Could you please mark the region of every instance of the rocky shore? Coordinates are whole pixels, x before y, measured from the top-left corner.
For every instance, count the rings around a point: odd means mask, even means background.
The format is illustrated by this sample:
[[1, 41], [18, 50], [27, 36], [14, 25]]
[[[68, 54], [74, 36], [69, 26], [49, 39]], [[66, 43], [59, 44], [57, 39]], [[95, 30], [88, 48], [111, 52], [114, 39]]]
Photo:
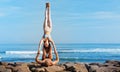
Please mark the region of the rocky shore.
[[0, 62], [0, 72], [120, 72], [120, 61], [115, 61], [109, 60], [104, 63], [88, 63], [90, 64], [84, 63], [78, 63], [68, 62], [52, 66], [47, 67], [43, 66], [41, 66], [41, 65], [34, 62], [29, 63], [17, 62]]

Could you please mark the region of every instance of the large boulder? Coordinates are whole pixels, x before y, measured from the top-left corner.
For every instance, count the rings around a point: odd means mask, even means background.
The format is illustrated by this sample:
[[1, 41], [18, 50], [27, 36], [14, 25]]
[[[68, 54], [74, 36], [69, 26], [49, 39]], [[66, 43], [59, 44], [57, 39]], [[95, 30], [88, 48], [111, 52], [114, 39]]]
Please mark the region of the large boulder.
[[89, 68], [89, 72], [96, 72], [96, 70], [100, 67], [97, 65], [90, 65]]
[[35, 72], [46, 72], [45, 69], [46, 68], [35, 68], [35, 69], [31, 71]]
[[65, 68], [64, 66], [53, 65], [53, 66], [44, 67], [40, 67], [34, 68], [36, 67], [31, 68], [31, 71], [34, 72], [62, 72], [66, 69]]
[[8, 62], [0, 62], [0, 66], [1, 65], [7, 66], [8, 64]]
[[13, 68], [13, 71], [16, 72], [32, 72], [28, 69], [30, 68], [26, 66], [17, 66]]
[[6, 70], [5, 66], [1, 65], [0, 66], [0, 72], [4, 72]]
[[12, 72], [12, 70], [11, 69], [7, 69], [3, 72]]
[[66, 70], [65, 69], [65, 67], [63, 66], [54, 65], [52, 66], [47, 67], [43, 68], [45, 69], [45, 72], [58, 72]]
[[87, 68], [86, 68], [85, 64], [75, 63], [67, 63], [63, 65], [66, 67], [66, 71], [77, 72], [88, 72]]
[[120, 66], [119, 68], [117, 67], [101, 67], [97, 69], [96, 72], [120, 72]]
[[108, 60], [104, 63], [107, 64], [110, 66], [113, 66], [120, 67], [120, 61], [116, 61]]

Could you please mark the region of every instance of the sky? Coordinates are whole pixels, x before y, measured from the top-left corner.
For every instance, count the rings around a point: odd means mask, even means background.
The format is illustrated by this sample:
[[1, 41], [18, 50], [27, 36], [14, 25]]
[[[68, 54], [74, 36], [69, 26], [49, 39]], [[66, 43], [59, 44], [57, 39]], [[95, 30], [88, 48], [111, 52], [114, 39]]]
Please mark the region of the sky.
[[51, 14], [53, 26], [53, 29], [51, 35], [55, 43], [120, 43], [120, 4], [120, 0], [0, 0], [0, 44], [9, 43], [39, 43], [39, 42], [43, 35], [43, 24], [44, 20], [45, 4], [46, 2], [50, 2], [51, 6]]

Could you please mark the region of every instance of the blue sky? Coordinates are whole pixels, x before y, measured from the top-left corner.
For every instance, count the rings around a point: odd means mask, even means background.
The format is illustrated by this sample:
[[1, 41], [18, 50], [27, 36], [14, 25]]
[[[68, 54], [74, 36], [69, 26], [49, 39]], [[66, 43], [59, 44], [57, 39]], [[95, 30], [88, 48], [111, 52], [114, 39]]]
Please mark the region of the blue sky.
[[53, 28], [52, 37], [56, 43], [120, 43], [120, 4], [120, 0], [0, 0], [0, 43], [38, 43], [41, 38], [43, 34], [43, 24], [44, 18], [45, 4], [46, 2], [50, 2], [51, 4], [51, 12], [52, 16]]

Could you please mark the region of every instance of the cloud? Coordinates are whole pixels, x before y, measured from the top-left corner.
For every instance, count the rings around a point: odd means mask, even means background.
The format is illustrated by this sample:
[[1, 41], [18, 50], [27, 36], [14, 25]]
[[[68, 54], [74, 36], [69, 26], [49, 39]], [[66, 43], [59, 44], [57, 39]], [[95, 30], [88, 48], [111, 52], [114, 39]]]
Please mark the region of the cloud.
[[8, 6], [6, 7], [1, 7], [0, 10], [0, 17], [11, 15], [15, 14], [14, 15], [17, 13], [20, 13], [22, 11], [22, 7], [14, 6]]
[[5, 13], [0, 13], [0, 17], [4, 17], [5, 15]]
[[120, 18], [120, 14], [119, 13], [111, 12], [100, 11], [98, 12], [93, 13], [92, 17], [93, 15], [93, 18], [100, 19], [116, 19]]
[[12, 10], [19, 10], [23, 8], [16, 6], [10, 6], [12, 7], [8, 7]]
[[16, 11], [23, 9], [21, 8], [23, 7], [13, 6], [8, 6], [4, 7], [0, 7], [0, 13], [2, 11], [3, 12]]
[[74, 19], [120, 19], [120, 14], [115, 12], [111, 12], [103, 11], [98, 11], [98, 12], [84, 13], [70, 13], [66, 16]]
[[12, 0], [0, 0], [0, 2], [10, 2]]

